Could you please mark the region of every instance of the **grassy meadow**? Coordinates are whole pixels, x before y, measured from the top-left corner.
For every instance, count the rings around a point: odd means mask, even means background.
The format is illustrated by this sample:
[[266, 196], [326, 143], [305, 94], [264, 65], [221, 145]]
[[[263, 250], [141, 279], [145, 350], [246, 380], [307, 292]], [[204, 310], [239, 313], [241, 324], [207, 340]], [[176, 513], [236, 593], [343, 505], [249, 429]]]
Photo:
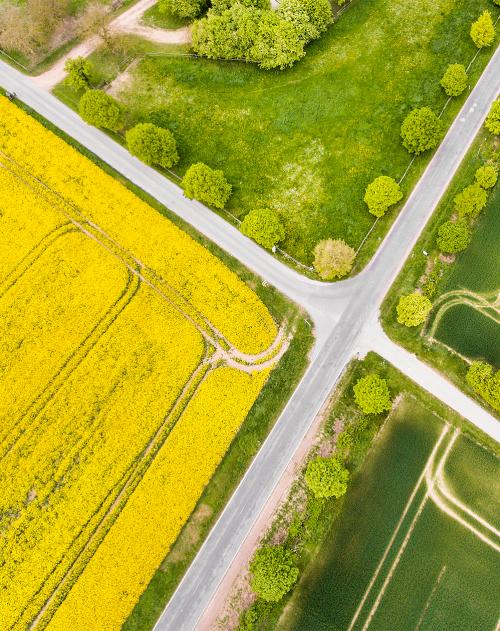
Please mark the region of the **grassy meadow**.
[[[247, 63], [194, 59], [178, 56], [179, 48], [165, 49], [162, 54], [141, 59], [113, 91], [126, 108], [128, 126], [140, 121], [151, 121], [171, 129], [177, 138], [181, 161], [174, 171], [181, 176], [192, 162], [202, 161], [224, 170], [235, 190], [227, 210], [241, 219], [254, 207], [270, 206], [279, 211], [288, 232], [283, 249], [309, 265], [316, 242], [324, 237], [341, 237], [357, 248], [374, 222], [363, 201], [364, 189], [373, 178], [384, 173], [399, 179], [411, 160], [399, 139], [400, 124], [411, 108], [429, 104], [438, 113], [447, 100], [438, 82], [449, 63], [469, 63], [476, 50], [469, 36], [470, 24], [486, 6], [495, 13], [496, 8], [485, 0], [355, 0], [322, 38], [308, 47], [306, 57], [289, 70], [268, 72]], [[358, 268], [369, 259], [398, 210], [379, 221], [358, 258]], [[402, 186], [408, 194], [429, 158], [427, 154], [417, 159]], [[492, 50], [481, 52], [471, 70], [471, 85], [476, 81]], [[444, 116], [445, 125], [450, 123], [467, 94], [451, 103]], [[65, 99], [72, 95], [57, 88], [56, 94]]]
[[[315, 558], [304, 574], [276, 627], [280, 631], [339, 631], [369, 629], [375, 631], [420, 629], [420, 631], [494, 628], [497, 614], [495, 596], [500, 586], [494, 572], [498, 559], [498, 553], [437, 507], [431, 499], [425, 500], [426, 484], [418, 481], [445, 426], [441, 419], [414, 398], [406, 397], [384, 425], [347, 493], [341, 513], [335, 520]], [[458, 498], [483, 518], [497, 521], [488, 506], [497, 505], [500, 498], [498, 457], [462, 433], [453, 444], [453, 430], [450, 426], [436, 453], [437, 461], [445, 457], [444, 476], [449, 488], [458, 493], [471, 480], [470, 487]], [[478, 470], [477, 465], [485, 461], [486, 466]], [[451, 450], [448, 455], [445, 448], [451, 444]]]

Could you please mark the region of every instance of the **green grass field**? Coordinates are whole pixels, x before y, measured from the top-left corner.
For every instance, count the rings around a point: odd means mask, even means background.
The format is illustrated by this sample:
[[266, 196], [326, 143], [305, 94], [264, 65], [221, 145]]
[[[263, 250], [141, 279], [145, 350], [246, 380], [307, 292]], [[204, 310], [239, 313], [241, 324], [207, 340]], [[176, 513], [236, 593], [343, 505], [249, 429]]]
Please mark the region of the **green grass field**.
[[[469, 36], [470, 24], [486, 6], [495, 13], [495, 6], [484, 0], [354, 0], [330, 30], [308, 48], [306, 57], [291, 69], [267, 73], [250, 64], [162, 56], [142, 59], [118, 94], [127, 111], [129, 124], [146, 119], [171, 128], [178, 141], [181, 162], [175, 170], [181, 175], [192, 162], [203, 161], [217, 168], [223, 168], [235, 190], [228, 209], [241, 219], [253, 207], [270, 206], [278, 210], [288, 230], [284, 249], [304, 262], [311, 263], [313, 246], [323, 237], [343, 237], [351, 246], [358, 247], [374, 221], [362, 201], [366, 185], [379, 174], [401, 177], [411, 159], [400, 143], [399, 133], [402, 120], [411, 108], [428, 104], [439, 112], [447, 99], [438, 83], [449, 62], [469, 63], [476, 50]], [[358, 267], [370, 257], [395, 215], [394, 211], [380, 221], [360, 255]], [[428, 160], [428, 156], [417, 158], [403, 185], [407, 194]], [[476, 81], [492, 50], [482, 50], [471, 71], [471, 85]], [[465, 95], [451, 104], [444, 117], [445, 125], [450, 123]]]
[[500, 588], [500, 580], [497, 573], [500, 536], [483, 525], [491, 520], [493, 529], [498, 528], [498, 516], [493, 512], [500, 499], [499, 477], [500, 465], [498, 457], [442, 421], [414, 399], [406, 397], [384, 426], [358, 475], [354, 479], [343, 504], [343, 508], [316, 557], [304, 574], [277, 626], [280, 631], [343, 631], [352, 630], [443, 631], [495, 629], [498, 614], [496, 597]]

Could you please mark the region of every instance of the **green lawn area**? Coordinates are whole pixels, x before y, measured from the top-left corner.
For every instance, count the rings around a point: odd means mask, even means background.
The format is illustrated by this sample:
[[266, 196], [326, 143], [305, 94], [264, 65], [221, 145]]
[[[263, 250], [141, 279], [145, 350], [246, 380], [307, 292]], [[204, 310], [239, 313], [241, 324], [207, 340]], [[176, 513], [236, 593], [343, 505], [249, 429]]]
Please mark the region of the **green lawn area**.
[[[348, 491], [341, 513], [335, 520], [315, 558], [305, 572], [276, 627], [280, 631], [337, 631], [356, 630], [385, 631], [395, 628], [399, 631], [472, 630], [494, 629], [497, 621], [497, 596], [500, 585], [498, 574], [498, 552], [450, 515], [439, 508], [432, 497], [426, 496], [427, 484], [421, 475], [435, 450], [434, 466], [429, 468], [433, 479], [439, 479], [438, 463], [443, 459], [444, 478], [452, 494], [472, 481], [468, 491], [457, 497], [482, 519], [493, 519], [491, 506], [498, 506], [500, 488], [497, 482], [500, 471], [498, 456], [461, 433], [455, 441], [453, 426], [449, 426], [444, 434], [445, 423], [421, 402], [406, 396], [384, 425]], [[477, 522], [469, 515], [468, 521], [475, 529]], [[492, 523], [497, 525], [498, 515]]]
[[[500, 266], [500, 250], [498, 246], [498, 236], [500, 228], [500, 183], [488, 194], [488, 201], [473, 229], [472, 240], [467, 249], [446, 262], [439, 259], [439, 253], [435, 242], [438, 225], [449, 219], [453, 211], [453, 198], [466, 186], [473, 182], [475, 170], [487, 162], [500, 166], [500, 142], [486, 130], [481, 130], [436, 210], [387, 296], [382, 307], [382, 323], [387, 333], [395, 340], [437, 367], [472, 397], [476, 396], [466, 383], [465, 378], [470, 360], [482, 359], [500, 369], [500, 330], [498, 306], [494, 304], [500, 289], [498, 270]], [[424, 327], [408, 328], [396, 322], [396, 305], [400, 295], [424, 289], [431, 269], [439, 269], [440, 277], [437, 284], [437, 290], [432, 299], [435, 306]], [[459, 299], [446, 310], [441, 311], [456, 295]], [[483, 312], [479, 310], [481, 300], [488, 301]], [[471, 305], [462, 300], [472, 301]]]
[[[227, 209], [240, 218], [255, 207], [270, 206], [278, 210], [288, 230], [284, 249], [310, 265], [314, 245], [324, 237], [341, 237], [357, 248], [374, 222], [362, 200], [367, 183], [382, 173], [401, 178], [411, 159], [398, 138], [401, 122], [411, 108], [428, 104], [438, 113], [447, 99], [438, 83], [448, 63], [469, 63], [476, 50], [469, 36], [470, 24], [485, 7], [496, 13], [493, 3], [482, 0], [356, 0], [323, 37], [308, 47], [305, 59], [286, 71], [263, 71], [250, 64], [193, 59], [173, 55], [142, 59], [117, 94], [128, 112], [128, 123], [147, 120], [169, 127], [177, 137], [181, 161], [175, 171], [181, 176], [192, 162], [203, 161], [216, 168], [223, 168], [235, 191]], [[361, 252], [356, 270], [370, 258], [397, 211], [393, 211], [380, 221]], [[417, 159], [402, 186], [407, 195], [430, 157], [426, 155]], [[491, 49], [481, 51], [472, 69], [470, 82], [474, 83], [490, 55]], [[444, 124], [449, 124], [466, 95], [453, 102], [444, 115]]]

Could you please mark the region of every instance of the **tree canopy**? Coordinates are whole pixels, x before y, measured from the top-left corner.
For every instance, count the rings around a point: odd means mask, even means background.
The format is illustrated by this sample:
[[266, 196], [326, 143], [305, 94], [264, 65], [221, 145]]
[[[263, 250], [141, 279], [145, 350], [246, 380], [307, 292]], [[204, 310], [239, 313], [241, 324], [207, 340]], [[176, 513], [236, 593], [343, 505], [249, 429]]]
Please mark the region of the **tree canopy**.
[[320, 277], [325, 280], [330, 280], [334, 278], [344, 276], [350, 272], [356, 255], [355, 250], [347, 244], [341, 239], [327, 239], [319, 242], [314, 249], [314, 267]]
[[402, 199], [403, 195], [399, 185], [393, 178], [386, 176], [379, 176], [372, 182], [368, 186], [365, 193], [364, 200], [368, 207], [370, 213], [377, 217], [381, 217], [385, 214], [389, 207], [395, 204]]
[[122, 113], [121, 108], [117, 101], [112, 97], [106, 93], [100, 90], [89, 90], [84, 93], [79, 102], [79, 112], [83, 120], [94, 126], [109, 129], [114, 131], [118, 130], [121, 124], [121, 117]]
[[200, 14], [207, 4], [206, 0], [159, 0], [158, 7], [160, 13], [168, 13], [173, 14], [181, 18], [186, 18], [191, 19], [195, 18]]
[[467, 224], [463, 219], [455, 222], [451, 221], [447, 221], [440, 226], [438, 230], [437, 244], [441, 252], [453, 254], [464, 250], [469, 244], [471, 235]]
[[240, 227], [241, 232], [247, 236], [253, 239], [260, 245], [268, 249], [270, 249], [284, 239], [285, 235], [285, 231], [278, 215], [274, 210], [267, 208], [251, 210], [245, 217]]
[[495, 30], [491, 14], [487, 9], [480, 16], [472, 25], [470, 31], [470, 35], [475, 45], [479, 48], [489, 46], [493, 43], [495, 36]]
[[500, 411], [500, 370], [494, 371], [492, 366], [485, 362], [477, 361], [472, 363], [466, 376], [467, 383], [491, 405], [495, 410]]
[[485, 165], [477, 169], [475, 176], [476, 182], [484, 189], [489, 189], [494, 187], [497, 181], [498, 177], [498, 171], [494, 166], [490, 165]]
[[321, 457], [316, 457], [309, 461], [306, 469], [305, 478], [307, 485], [316, 498], [321, 498], [340, 497], [346, 493], [349, 476], [349, 472], [345, 467], [340, 459], [336, 457], [331, 457], [327, 458]]
[[74, 58], [68, 58], [65, 62], [64, 69], [67, 74], [64, 82], [78, 90], [88, 88], [90, 85], [90, 80], [93, 68], [93, 65], [91, 61], [81, 56]]
[[490, 109], [489, 113], [486, 118], [485, 125], [488, 130], [495, 135], [500, 135], [500, 100], [496, 100], [492, 105]]
[[426, 319], [432, 307], [432, 303], [427, 296], [417, 293], [413, 293], [408, 295], [402, 296], [399, 299], [397, 307], [397, 321], [402, 324], [408, 327], [413, 327], [422, 324]]
[[455, 208], [461, 218], [468, 216], [474, 217], [478, 215], [482, 209], [486, 206], [487, 200], [487, 193], [477, 182], [468, 186], [455, 196], [454, 200]]
[[448, 96], [460, 96], [467, 86], [468, 77], [465, 66], [461, 64], [450, 64], [447, 69], [440, 82], [441, 86], [444, 88], [445, 92]]
[[411, 153], [417, 155], [427, 150], [435, 148], [440, 140], [442, 132], [442, 126], [441, 122], [435, 113], [428, 107], [423, 107], [412, 110], [407, 116], [403, 122], [401, 128], [401, 135], [403, 142], [403, 146]]
[[282, 546], [267, 546], [259, 549], [255, 554], [250, 564], [251, 582], [251, 586], [256, 595], [268, 602], [278, 602], [291, 589], [298, 579], [299, 574], [299, 570], [296, 566], [293, 554]]
[[185, 175], [182, 182], [185, 196], [191, 199], [195, 199], [219, 209], [223, 209], [230, 196], [233, 187], [227, 181], [222, 170], [215, 170], [211, 168], [203, 163], [197, 163], [190, 166]]
[[375, 373], [361, 377], [353, 387], [355, 402], [365, 414], [378, 414], [391, 409], [391, 399], [387, 381]]
[[140, 123], [126, 132], [126, 140], [127, 146], [131, 154], [136, 156], [147, 164], [153, 165], [156, 164], [165, 168], [170, 168], [179, 161], [179, 157], [175, 139], [172, 133], [168, 130], [157, 126], [151, 123]]

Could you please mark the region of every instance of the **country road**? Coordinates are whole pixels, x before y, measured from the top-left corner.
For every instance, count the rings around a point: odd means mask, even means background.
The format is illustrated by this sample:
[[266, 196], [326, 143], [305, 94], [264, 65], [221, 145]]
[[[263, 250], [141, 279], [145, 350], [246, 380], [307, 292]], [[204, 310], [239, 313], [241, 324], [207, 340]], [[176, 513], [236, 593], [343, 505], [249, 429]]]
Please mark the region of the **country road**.
[[[438, 203], [481, 126], [492, 102], [500, 91], [500, 49], [497, 50], [368, 267], [356, 277], [334, 284], [325, 284], [305, 278], [282, 264], [200, 203], [183, 198], [181, 189], [155, 171], [129, 155], [127, 151], [98, 130], [85, 124], [76, 114], [8, 65], [0, 62], [0, 85], [16, 93], [20, 99], [167, 207], [309, 312], [314, 321], [317, 337], [311, 364], [265, 442], [191, 565], [155, 627], [155, 631], [192, 631], [215, 593], [230, 564], [314, 419], [348, 362], [358, 353], [374, 348], [404, 371], [406, 366], [412, 377], [439, 398], [442, 384], [432, 369], [390, 342], [376, 324], [381, 302]], [[447, 381], [446, 403], [500, 442], [500, 423]]]

